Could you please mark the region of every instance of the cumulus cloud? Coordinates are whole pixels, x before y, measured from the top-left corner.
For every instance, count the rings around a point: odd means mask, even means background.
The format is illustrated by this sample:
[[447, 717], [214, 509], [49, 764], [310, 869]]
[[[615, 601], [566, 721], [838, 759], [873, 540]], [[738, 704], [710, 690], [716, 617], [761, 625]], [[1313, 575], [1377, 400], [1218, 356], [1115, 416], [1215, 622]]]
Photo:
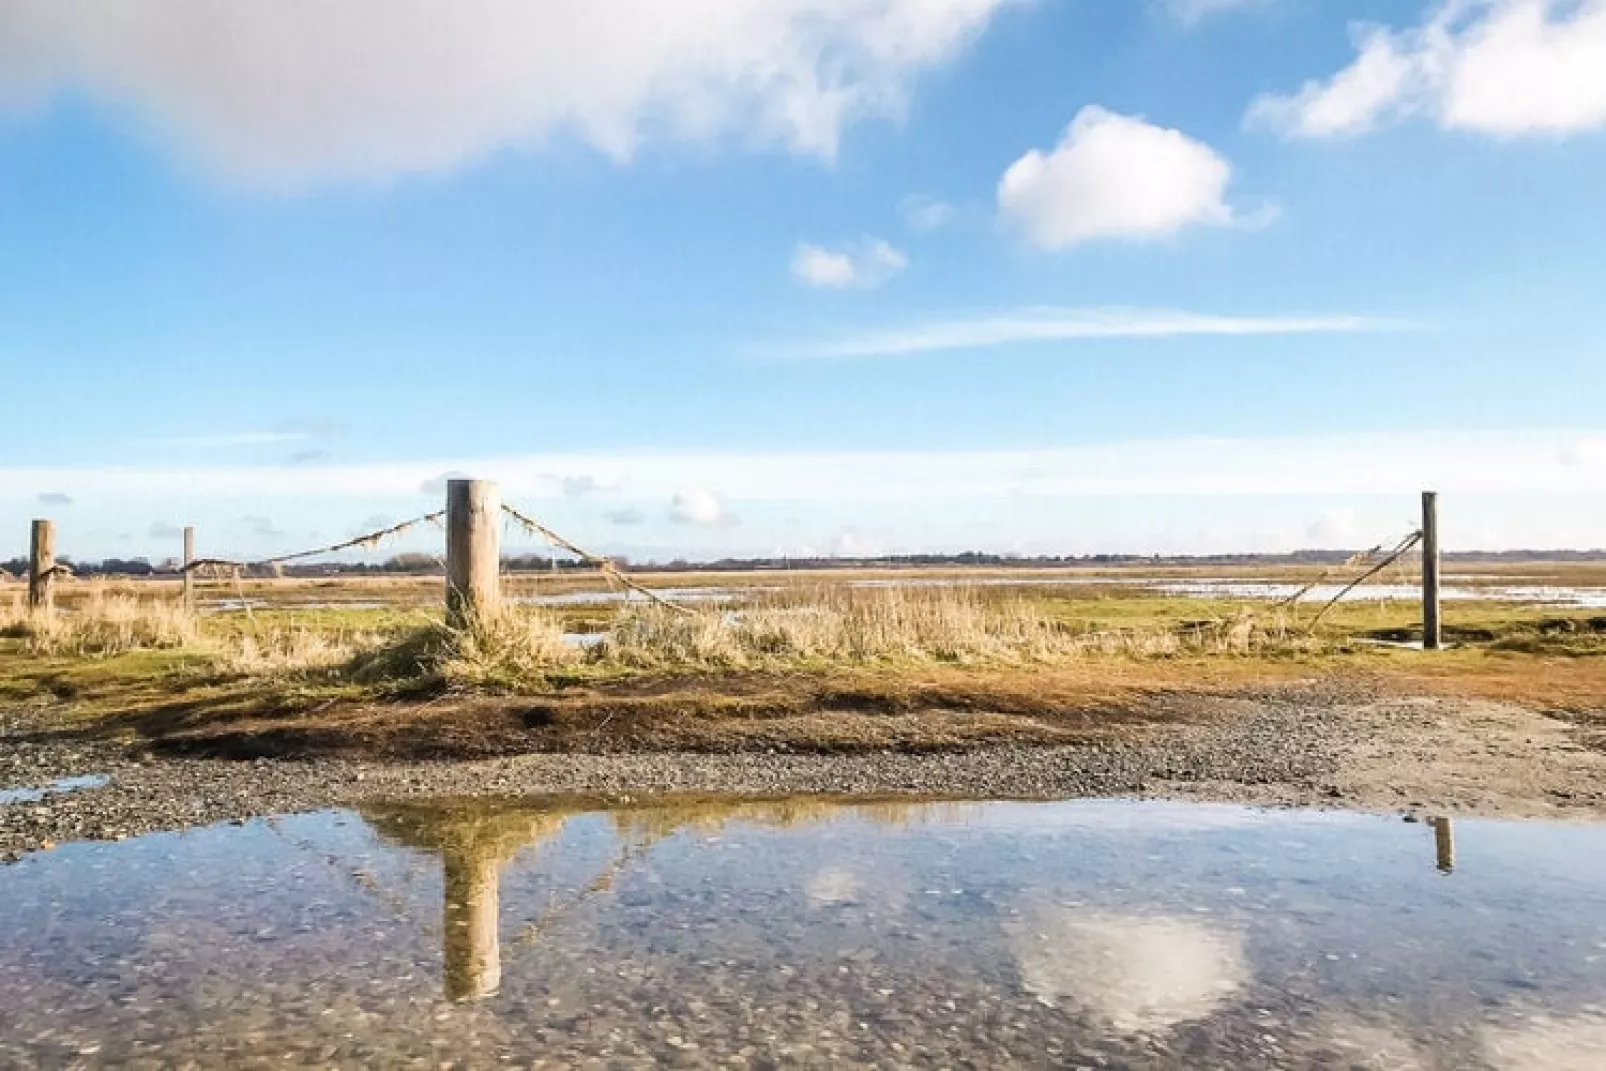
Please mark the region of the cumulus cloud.
[[806, 243], [799, 244], [791, 261], [791, 271], [795, 279], [806, 285], [818, 288], [841, 289], [846, 288], [873, 289], [905, 269], [908, 263], [906, 255], [882, 239], [867, 237], [834, 249]]
[[176, 539], [182, 537], [183, 531], [181, 527], [162, 521], [152, 522], [148, 530], [148, 536], [153, 539]]
[[1485, 1026], [1482, 1031], [1483, 1052], [1490, 1066], [1503, 1071], [1531, 1071], [1540, 1067], [1552, 1071], [1587, 1071], [1606, 1065], [1606, 1016], [1591, 1011], [1565, 1018], [1541, 1012], [1530, 1014], [1517, 1024]]
[[1356, 30], [1356, 60], [1327, 80], [1312, 80], [1293, 94], [1264, 96], [1253, 103], [1246, 118], [1250, 124], [1268, 126], [1289, 136], [1313, 138], [1358, 134], [1385, 123], [1423, 115], [1441, 127], [1508, 137], [1529, 134], [1569, 135], [1606, 127], [1606, 0], [1446, 0], [1420, 26], [1406, 31], [1374, 26]]
[[899, 202], [899, 211], [905, 223], [911, 230], [921, 233], [930, 232], [942, 228], [952, 220], [956, 210], [951, 204], [925, 195], [910, 195]]
[[1125, 1034], [1151, 1033], [1207, 1016], [1242, 988], [1249, 979], [1250, 969], [1241, 933], [1189, 918], [1131, 916], [1053, 905], [1035, 905], [1009, 926], [1010, 942], [1018, 961], [1024, 987], [1046, 1005], [1068, 1000]]
[[729, 518], [723, 503], [714, 492], [704, 489], [682, 489], [673, 494], [670, 507], [670, 518], [677, 523], [701, 526], [712, 526], [727, 522]]
[[631, 507], [625, 507], [609, 511], [603, 515], [609, 523], [620, 526], [629, 526], [638, 525], [645, 522], [646, 516], [644, 512], [639, 509]]
[[1230, 224], [1235, 216], [1223, 198], [1232, 173], [1230, 163], [1209, 146], [1176, 130], [1150, 124], [1141, 118], [1119, 115], [1095, 105], [1081, 109], [1052, 151], [1030, 150], [1007, 169], [998, 185], [997, 198], [1001, 214], [1036, 245], [1053, 250], [1091, 240], [1111, 238], [1142, 239], [1168, 236], [1192, 224]]
[[9, 0], [0, 11], [0, 104], [36, 105], [58, 93], [81, 92], [113, 103], [234, 180], [256, 185], [296, 185], [333, 179], [365, 180], [455, 167], [504, 147], [536, 144], [558, 133], [573, 136], [623, 160], [648, 139], [729, 139], [831, 158], [845, 124], [867, 117], [900, 118], [915, 77], [959, 52], [1008, 0], [541, 0], [460, 0], [453, 4], [362, 0], [142, 0]]
[[52, 505], [65, 506], [72, 505], [74, 500], [70, 495], [59, 491], [40, 492], [36, 497], [37, 502], [44, 505]]

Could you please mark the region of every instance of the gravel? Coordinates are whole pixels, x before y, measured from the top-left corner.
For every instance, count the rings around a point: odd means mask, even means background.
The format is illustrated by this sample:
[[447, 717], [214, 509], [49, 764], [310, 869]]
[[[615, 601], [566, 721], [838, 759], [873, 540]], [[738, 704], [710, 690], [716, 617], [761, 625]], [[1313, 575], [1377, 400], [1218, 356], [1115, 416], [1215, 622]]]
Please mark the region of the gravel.
[[0, 860], [76, 839], [107, 840], [272, 814], [351, 806], [360, 802], [462, 796], [597, 795], [689, 793], [760, 795], [911, 795], [968, 799], [1183, 798], [1266, 805], [1549, 815], [1554, 808], [1606, 814], [1606, 755], [1578, 745], [1572, 727], [1517, 708], [1449, 700], [1369, 698], [1312, 689], [1215, 701], [1209, 715], [1139, 728], [1127, 726], [1073, 747], [996, 746], [958, 752], [829, 754], [733, 753], [539, 754], [487, 760], [396, 763], [374, 761], [157, 758], [125, 744], [73, 740], [38, 731], [37, 718], [0, 715], [0, 789], [41, 788], [64, 776], [106, 775], [106, 785], [0, 805]]

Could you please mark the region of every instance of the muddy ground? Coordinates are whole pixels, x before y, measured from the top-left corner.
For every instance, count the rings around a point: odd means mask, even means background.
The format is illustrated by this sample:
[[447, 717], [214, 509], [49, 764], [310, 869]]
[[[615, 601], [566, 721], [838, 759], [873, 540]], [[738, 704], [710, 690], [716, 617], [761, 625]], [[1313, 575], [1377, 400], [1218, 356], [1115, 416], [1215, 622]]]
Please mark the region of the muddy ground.
[[711, 750], [601, 749], [469, 759], [412, 760], [305, 749], [299, 758], [242, 758], [232, 737], [210, 753], [195, 743], [88, 732], [41, 709], [0, 712], [0, 789], [44, 786], [58, 778], [102, 773], [110, 778], [104, 786], [0, 805], [0, 858], [76, 840], [113, 839], [255, 816], [382, 800], [471, 795], [593, 794], [599, 797], [669, 793], [796, 794], [906, 794], [932, 797], [1038, 799], [1085, 797], [1173, 798], [1278, 806], [1310, 806], [1410, 813], [1593, 819], [1606, 817], [1606, 750], [1597, 726], [1492, 700], [1381, 694], [1364, 686], [1321, 680], [1228, 694], [1153, 695], [1105, 712], [1031, 720], [1012, 738], [983, 712], [926, 710], [853, 715], [883, 720], [880, 735], [859, 733], [857, 748], [808, 752], [758, 736]]

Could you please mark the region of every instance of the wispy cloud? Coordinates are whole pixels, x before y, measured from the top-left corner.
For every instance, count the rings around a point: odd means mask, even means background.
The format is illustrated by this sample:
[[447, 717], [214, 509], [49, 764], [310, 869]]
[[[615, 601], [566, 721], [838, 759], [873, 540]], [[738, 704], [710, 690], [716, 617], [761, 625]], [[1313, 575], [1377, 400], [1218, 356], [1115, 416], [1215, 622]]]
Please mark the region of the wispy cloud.
[[204, 449], [280, 444], [306, 441], [315, 437], [312, 433], [301, 431], [248, 431], [240, 432], [192, 436], [148, 437], [135, 440], [142, 445]]
[[[317, 467], [205, 466], [28, 469], [0, 467], [0, 503], [30, 504], [38, 486], [49, 486], [110, 511], [158, 498], [175, 501], [291, 499], [306, 502], [361, 499], [365, 514], [396, 498], [395, 513], [416, 508], [419, 485], [442, 471], [462, 471], [499, 482], [508, 501], [566, 501], [551, 473], [591, 474], [601, 483], [628, 483], [637, 502], [681, 497], [686, 517], [708, 519], [727, 502], [913, 502], [976, 496], [1377, 494], [1407, 492], [1435, 486], [1446, 492], [1606, 492], [1606, 429], [1571, 430], [1431, 431], [1287, 436], [1138, 439], [1029, 450], [995, 451], [854, 451], [794, 453], [638, 451], [634, 453], [513, 456]], [[717, 496], [692, 489], [719, 488]]]
[[892, 329], [859, 333], [792, 354], [797, 357], [837, 359], [906, 356], [948, 350], [986, 348], [1033, 342], [1109, 339], [1164, 338], [1195, 336], [1250, 336], [1339, 333], [1401, 329], [1406, 324], [1356, 315], [1258, 316], [1216, 315], [1167, 310], [1123, 309], [1067, 309], [1039, 308], [961, 319], [939, 320]]

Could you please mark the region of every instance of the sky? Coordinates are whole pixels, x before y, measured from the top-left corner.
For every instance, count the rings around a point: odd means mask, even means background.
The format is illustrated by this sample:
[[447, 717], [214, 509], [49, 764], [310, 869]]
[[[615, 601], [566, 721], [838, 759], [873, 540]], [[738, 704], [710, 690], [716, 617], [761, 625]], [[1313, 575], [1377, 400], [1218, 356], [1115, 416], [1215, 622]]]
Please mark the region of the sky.
[[[646, 559], [981, 550], [1016, 554], [1202, 553], [1372, 546], [1411, 530], [1420, 489], [1439, 489], [1446, 549], [1606, 547], [1606, 0], [346, 0], [0, 0], [0, 362], [11, 403], [0, 426], [0, 559], [25, 552], [29, 518], [54, 518], [61, 552], [82, 558], [174, 555], [181, 526], [196, 525], [203, 553], [261, 557], [328, 542], [439, 509], [448, 475], [497, 479], [506, 499], [586, 547]], [[386, 550], [429, 549], [441, 536], [424, 528]], [[510, 532], [509, 550], [544, 549]]]

